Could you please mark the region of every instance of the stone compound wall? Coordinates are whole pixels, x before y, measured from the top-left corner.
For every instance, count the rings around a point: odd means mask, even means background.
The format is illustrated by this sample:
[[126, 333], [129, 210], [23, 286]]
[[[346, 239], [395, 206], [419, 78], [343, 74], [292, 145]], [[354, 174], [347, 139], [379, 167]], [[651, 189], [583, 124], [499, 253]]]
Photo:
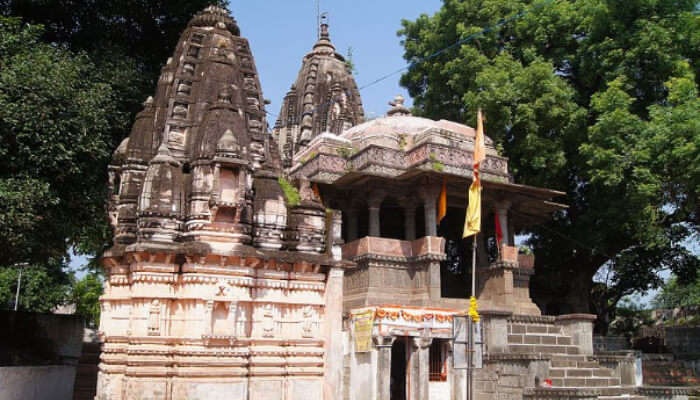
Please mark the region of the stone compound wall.
[[631, 348], [630, 341], [626, 337], [622, 336], [610, 336], [594, 335], [593, 338], [594, 353], [598, 353], [610, 351], [615, 351], [628, 350]]
[[81, 355], [83, 324], [82, 319], [76, 316], [12, 312], [0, 312], [0, 348], [0, 400], [71, 400], [73, 395], [73, 383], [75, 378], [77, 362]]
[[695, 326], [693, 327], [671, 327], [665, 328], [665, 344], [672, 352], [676, 357], [687, 358], [700, 358], [700, 326]]
[[47, 366], [5, 367], [0, 367], [0, 400], [69, 400], [73, 398], [73, 386], [76, 370], [75, 366], [63, 365]]

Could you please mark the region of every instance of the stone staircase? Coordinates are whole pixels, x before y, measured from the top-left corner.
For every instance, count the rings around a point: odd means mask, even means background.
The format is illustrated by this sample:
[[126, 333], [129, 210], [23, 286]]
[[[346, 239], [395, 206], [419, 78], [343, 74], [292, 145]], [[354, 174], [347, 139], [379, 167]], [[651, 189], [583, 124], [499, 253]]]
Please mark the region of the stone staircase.
[[[542, 317], [538, 318], [530, 318], [531, 322], [526, 322], [515, 320], [508, 323], [508, 351], [512, 353], [529, 354], [550, 361], [546, 376], [540, 377], [539, 387], [525, 389], [523, 399], [641, 399], [645, 397], [634, 396], [635, 386], [621, 386], [621, 377], [617, 375], [615, 370], [601, 366], [594, 356], [584, 355], [572, 336], [565, 334], [560, 325], [555, 324], [551, 317]], [[551, 387], [546, 386], [545, 380], [551, 381]]]
[[689, 362], [682, 360], [678, 360], [671, 354], [646, 354], [644, 358], [642, 371], [645, 385], [654, 386], [700, 386], [700, 377], [696, 374], [695, 370], [692, 366], [693, 362]]
[[77, 366], [76, 376], [74, 386], [74, 391], [73, 400], [94, 400], [96, 393], [98, 367], [101, 351], [101, 343], [97, 342], [83, 342], [82, 354]]

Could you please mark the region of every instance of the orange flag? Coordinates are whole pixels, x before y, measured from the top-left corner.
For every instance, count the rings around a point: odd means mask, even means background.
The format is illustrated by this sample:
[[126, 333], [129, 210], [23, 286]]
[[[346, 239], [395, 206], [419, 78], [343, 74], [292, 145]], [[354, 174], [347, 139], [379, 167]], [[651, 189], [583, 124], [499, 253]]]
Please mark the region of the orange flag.
[[480, 232], [481, 222], [481, 199], [480, 166], [485, 157], [484, 131], [483, 122], [483, 116], [480, 108], [477, 115], [477, 126], [473, 156], [473, 181], [468, 190], [468, 204], [463, 233], [463, 238], [474, 235]]
[[439, 199], [438, 208], [438, 226], [442, 220], [445, 216], [447, 211], [447, 207], [446, 186], [446, 178], [443, 178], [443, 183]]
[[318, 200], [319, 200], [322, 204], [323, 202], [318, 185], [318, 184], [314, 182], [312, 185], [312, 189], [314, 194]]

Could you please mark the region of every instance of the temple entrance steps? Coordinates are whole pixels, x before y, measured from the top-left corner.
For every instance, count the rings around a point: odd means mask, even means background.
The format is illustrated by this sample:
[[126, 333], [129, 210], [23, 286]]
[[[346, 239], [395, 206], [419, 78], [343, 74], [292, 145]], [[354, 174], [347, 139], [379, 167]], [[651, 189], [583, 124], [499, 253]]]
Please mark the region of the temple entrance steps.
[[526, 388], [522, 397], [529, 400], [550, 399], [577, 399], [604, 400], [622, 399], [635, 400], [645, 398], [637, 395], [635, 386], [622, 386], [620, 374], [615, 370], [601, 365], [592, 354], [592, 348], [588, 350], [575, 342], [575, 337], [567, 333], [577, 331], [564, 329], [553, 317], [530, 317], [529, 320], [509, 320], [508, 325], [507, 352], [532, 355], [537, 358], [549, 361], [545, 374], [539, 377], [538, 387]]
[[597, 361], [590, 360], [584, 355], [573, 356], [569, 355], [565, 356], [554, 355], [551, 360], [551, 366], [549, 370], [549, 377], [553, 387], [601, 387], [620, 386], [621, 382], [621, 377], [615, 377], [615, 371], [608, 368], [601, 367]]
[[636, 388], [632, 387], [625, 387], [623, 388], [531, 388], [525, 389], [523, 396], [523, 400], [619, 400], [647, 400], [650, 398], [636, 394]]
[[86, 329], [86, 332], [83, 343], [81, 356], [78, 362], [75, 380], [74, 383], [73, 400], [93, 400], [96, 394], [97, 378], [101, 352], [101, 343], [95, 340], [95, 332]]
[[509, 351], [515, 353], [528, 353], [576, 355], [580, 353], [579, 347], [575, 345], [571, 336], [563, 335], [561, 327], [553, 324], [530, 324], [514, 323], [508, 325], [508, 336], [507, 341]]

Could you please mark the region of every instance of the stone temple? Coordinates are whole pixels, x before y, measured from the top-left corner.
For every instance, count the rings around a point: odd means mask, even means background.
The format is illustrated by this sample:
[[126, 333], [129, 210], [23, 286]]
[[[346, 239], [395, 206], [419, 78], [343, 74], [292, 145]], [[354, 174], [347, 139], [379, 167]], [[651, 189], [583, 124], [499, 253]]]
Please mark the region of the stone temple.
[[[109, 214], [114, 232], [113, 247], [104, 254], [105, 283], [100, 331], [103, 342], [96, 399], [179, 400], [183, 399], [388, 400], [465, 399], [468, 386], [462, 325], [470, 294], [471, 246], [461, 241], [476, 131], [460, 123], [414, 117], [397, 96], [385, 116], [366, 122], [357, 85], [342, 56], [336, 53], [325, 23], [317, 41], [303, 58], [299, 74], [285, 98], [274, 129], [267, 128], [264, 99], [251, 48], [227, 10], [211, 6], [193, 17], [163, 69], [154, 96], [147, 99], [129, 134], [115, 152], [109, 168], [110, 184]], [[630, 355], [593, 355], [591, 315], [543, 316], [529, 294], [529, 280], [534, 272], [534, 257], [518, 253], [513, 234], [567, 207], [555, 201], [563, 193], [514, 183], [507, 162], [486, 138], [487, 157], [482, 168], [484, 190], [483, 227], [477, 243], [477, 293], [482, 321], [479, 349], [480, 367], [473, 374], [475, 399], [586, 399], [613, 398], [635, 394], [637, 365]], [[447, 192], [447, 216], [437, 224], [437, 200], [444, 182]], [[504, 238], [500, 244], [495, 240], [496, 223]]]

